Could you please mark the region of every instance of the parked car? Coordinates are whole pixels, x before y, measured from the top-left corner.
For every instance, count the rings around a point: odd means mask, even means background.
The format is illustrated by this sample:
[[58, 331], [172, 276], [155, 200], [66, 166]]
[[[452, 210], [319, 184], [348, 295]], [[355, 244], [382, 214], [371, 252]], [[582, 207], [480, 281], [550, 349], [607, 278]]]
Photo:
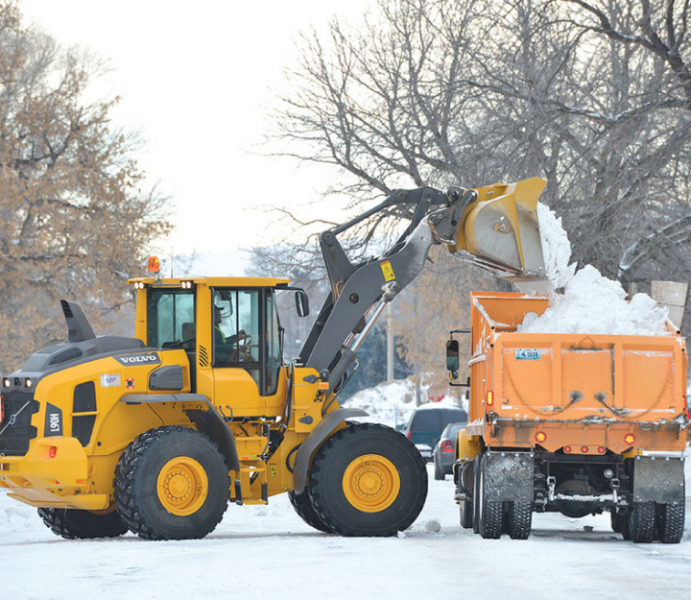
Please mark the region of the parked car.
[[443, 431], [440, 438], [433, 451], [433, 456], [435, 475], [435, 480], [444, 480], [446, 474], [452, 474], [455, 455], [455, 447], [458, 431], [466, 425], [466, 421], [448, 424]]
[[448, 424], [456, 422], [467, 422], [467, 413], [463, 409], [446, 406], [442, 407], [437, 406], [423, 405], [412, 414], [407, 427], [406, 435], [418, 448], [424, 458], [428, 461], [432, 459], [432, 450], [441, 437], [442, 432]]

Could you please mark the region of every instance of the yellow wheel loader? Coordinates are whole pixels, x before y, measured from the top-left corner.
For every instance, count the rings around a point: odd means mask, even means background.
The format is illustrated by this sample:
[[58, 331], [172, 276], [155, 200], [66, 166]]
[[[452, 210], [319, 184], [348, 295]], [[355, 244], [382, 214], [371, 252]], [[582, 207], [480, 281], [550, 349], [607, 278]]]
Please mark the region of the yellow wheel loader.
[[[545, 183], [538, 178], [513, 184], [474, 189], [452, 188], [446, 193], [430, 188], [396, 192], [365, 214], [319, 237], [332, 289], [298, 358], [288, 361], [282, 356], [283, 334], [276, 305], [277, 294], [293, 293], [300, 316], [309, 313], [306, 293], [282, 278], [216, 277], [162, 279], [157, 274], [129, 281], [136, 291], [136, 329], [133, 338], [96, 336], [78, 303], [61, 301], [69, 333], [66, 341], [31, 355], [22, 369], [3, 378], [0, 431], [0, 483], [11, 497], [38, 508], [46, 525], [65, 538], [113, 537], [131, 531], [148, 540], [200, 538], [215, 530], [230, 501], [239, 504], [267, 504], [269, 497], [286, 491], [299, 516], [319, 531], [354, 536], [390, 536], [412, 525], [422, 508], [427, 494], [427, 473], [417, 449], [402, 435], [386, 426], [348, 421], [367, 414], [359, 409], [340, 408], [336, 399], [357, 365], [357, 349], [384, 306], [420, 273], [432, 244], [444, 244], [450, 252], [510, 279], [541, 279], [544, 271], [535, 206]], [[379, 211], [403, 211], [412, 221], [398, 241], [381, 257], [353, 265], [336, 236]]]

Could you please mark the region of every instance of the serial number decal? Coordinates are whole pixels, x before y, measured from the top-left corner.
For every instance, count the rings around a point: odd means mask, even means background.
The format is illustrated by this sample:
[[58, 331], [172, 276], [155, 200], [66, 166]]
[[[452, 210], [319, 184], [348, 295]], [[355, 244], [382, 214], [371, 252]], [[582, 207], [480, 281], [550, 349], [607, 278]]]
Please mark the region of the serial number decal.
[[137, 354], [121, 356], [115, 356], [116, 360], [122, 364], [128, 366], [150, 364], [161, 364], [161, 361], [157, 353], [144, 353], [142, 354]]
[[57, 436], [63, 436], [62, 419], [62, 410], [50, 403], [46, 403], [46, 411], [44, 429], [44, 437]]
[[515, 349], [515, 356], [516, 360], [541, 360], [541, 354], [539, 349]]
[[121, 379], [120, 374], [102, 374], [100, 377], [101, 383], [101, 387], [121, 387]]
[[385, 261], [380, 264], [386, 282], [391, 281], [395, 279], [395, 274], [392, 266], [390, 261]]

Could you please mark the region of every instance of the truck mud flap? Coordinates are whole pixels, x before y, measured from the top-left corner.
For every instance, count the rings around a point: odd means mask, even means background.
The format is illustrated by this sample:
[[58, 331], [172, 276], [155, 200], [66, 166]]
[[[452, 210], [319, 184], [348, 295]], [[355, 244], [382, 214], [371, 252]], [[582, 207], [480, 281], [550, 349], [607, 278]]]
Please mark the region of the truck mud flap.
[[485, 479], [484, 489], [486, 500], [493, 501], [534, 502], [534, 459], [529, 452], [490, 452], [484, 453], [482, 461]]
[[633, 460], [633, 502], [656, 502], [662, 504], [676, 504], [685, 502], [684, 463], [682, 457], [638, 456]]

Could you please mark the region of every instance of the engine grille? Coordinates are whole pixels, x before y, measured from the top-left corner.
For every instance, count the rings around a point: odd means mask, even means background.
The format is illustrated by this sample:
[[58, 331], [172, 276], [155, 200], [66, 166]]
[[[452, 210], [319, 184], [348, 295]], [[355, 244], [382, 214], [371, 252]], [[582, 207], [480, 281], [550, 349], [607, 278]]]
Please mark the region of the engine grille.
[[4, 419], [0, 425], [0, 455], [11, 456], [23, 456], [28, 452], [30, 440], [37, 436], [37, 429], [31, 425], [31, 418], [39, 409], [39, 403], [33, 399], [33, 394], [20, 391], [3, 392], [5, 410]]

